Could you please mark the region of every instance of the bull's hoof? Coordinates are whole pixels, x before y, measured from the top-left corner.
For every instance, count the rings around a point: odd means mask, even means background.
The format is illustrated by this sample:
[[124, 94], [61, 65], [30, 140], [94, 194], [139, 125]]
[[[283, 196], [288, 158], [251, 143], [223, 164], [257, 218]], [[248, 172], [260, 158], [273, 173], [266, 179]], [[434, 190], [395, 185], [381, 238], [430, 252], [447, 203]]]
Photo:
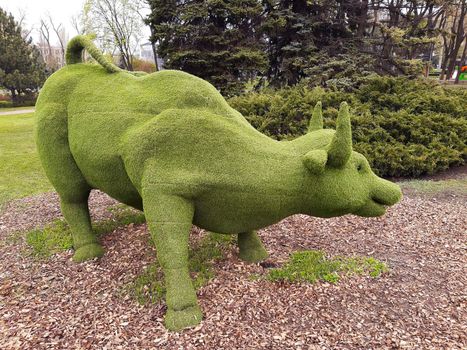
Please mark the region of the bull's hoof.
[[168, 309], [164, 320], [165, 327], [169, 330], [174, 331], [179, 331], [183, 329], [192, 327], [197, 325], [201, 322], [202, 318], [202, 313], [200, 307], [196, 305], [177, 311]]
[[100, 244], [96, 243], [92, 243], [81, 247], [76, 250], [73, 256], [72, 260], [75, 262], [81, 262], [103, 256], [104, 252], [103, 248]]
[[244, 261], [250, 263], [258, 263], [268, 258], [268, 254], [266, 250], [262, 247], [259, 247], [255, 249], [244, 250], [240, 250], [239, 254], [239, 258]]

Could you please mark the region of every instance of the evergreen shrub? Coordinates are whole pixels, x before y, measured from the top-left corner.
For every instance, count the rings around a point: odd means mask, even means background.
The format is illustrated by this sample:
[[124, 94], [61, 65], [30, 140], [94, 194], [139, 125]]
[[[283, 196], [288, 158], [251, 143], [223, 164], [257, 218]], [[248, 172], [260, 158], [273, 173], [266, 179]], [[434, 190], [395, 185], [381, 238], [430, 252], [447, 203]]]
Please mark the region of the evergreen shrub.
[[10, 101], [6, 101], [0, 100], [0, 108], [9, 108], [13, 106], [13, 103]]
[[358, 89], [351, 92], [332, 91], [319, 87], [311, 88], [303, 86], [298, 86], [276, 90], [266, 90], [256, 93], [235, 97], [229, 100], [231, 106], [241, 112], [256, 129], [277, 139], [292, 139], [305, 133], [314, 105], [319, 101], [323, 102], [324, 128], [334, 128], [339, 104], [346, 100], [352, 107], [352, 124], [354, 149], [364, 155], [378, 175], [390, 177], [410, 177], [434, 173], [458, 165], [464, 164], [467, 158], [467, 104], [467, 89], [447, 89], [430, 80], [412, 80], [400, 78], [374, 76], [365, 79]]
[[12, 104], [13, 107], [30, 107], [35, 106], [35, 105], [37, 98], [35, 97], [26, 97], [28, 98], [23, 98], [19, 99], [13, 103]]

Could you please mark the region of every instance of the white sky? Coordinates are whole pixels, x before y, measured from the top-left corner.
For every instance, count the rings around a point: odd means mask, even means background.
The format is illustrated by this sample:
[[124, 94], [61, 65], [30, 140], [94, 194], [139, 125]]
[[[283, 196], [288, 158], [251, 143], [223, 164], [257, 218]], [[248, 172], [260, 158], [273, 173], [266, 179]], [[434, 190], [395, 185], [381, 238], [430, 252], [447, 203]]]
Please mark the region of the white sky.
[[[81, 11], [85, 0], [0, 0], [0, 7], [7, 11], [12, 13], [16, 20], [18, 20], [21, 12], [25, 14], [25, 19], [23, 27], [30, 29], [31, 28], [35, 29], [30, 33], [34, 41], [38, 41], [38, 30], [40, 26], [40, 21], [41, 17], [46, 19], [48, 14], [50, 14], [55, 24], [57, 25], [61, 23], [66, 29], [67, 33], [70, 39], [77, 33], [71, 24], [71, 16], [77, 16]], [[149, 36], [149, 30], [146, 26], [143, 32], [145, 38]], [[58, 44], [58, 42], [52, 33], [51, 35], [52, 43]]]
[[77, 34], [71, 24], [71, 17], [79, 14], [83, 6], [84, 0], [0, 0], [0, 7], [7, 11], [12, 13], [16, 20], [18, 21], [21, 11], [25, 14], [25, 23], [22, 25], [28, 28], [35, 28], [31, 34], [36, 41], [38, 37], [36, 29], [39, 29], [41, 17], [45, 19], [49, 13], [56, 24], [62, 23], [66, 30], [66, 31], [70, 38]]

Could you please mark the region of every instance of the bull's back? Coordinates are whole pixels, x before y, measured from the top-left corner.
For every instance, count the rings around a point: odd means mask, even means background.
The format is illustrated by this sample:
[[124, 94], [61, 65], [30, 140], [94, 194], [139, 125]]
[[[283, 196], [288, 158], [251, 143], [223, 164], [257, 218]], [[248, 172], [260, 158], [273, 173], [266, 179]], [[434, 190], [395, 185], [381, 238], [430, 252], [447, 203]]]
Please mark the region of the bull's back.
[[[141, 207], [141, 199], [134, 185], [129, 179], [122, 160], [121, 140], [124, 134], [134, 126], [142, 125], [147, 121], [165, 110], [178, 108], [205, 108], [214, 110], [223, 114], [233, 112], [222, 97], [212, 85], [200, 79], [185, 73], [173, 71], [165, 71], [140, 77], [136, 77], [126, 72], [110, 74], [98, 66], [79, 64], [65, 67], [49, 78], [41, 93], [38, 103], [38, 133], [46, 134], [43, 129], [56, 128], [54, 121], [50, 120], [49, 109], [60, 108], [63, 113], [59, 127], [63, 129], [64, 119], [66, 130], [61, 130], [66, 134], [73, 158], [85, 179], [91, 187], [100, 189], [118, 200], [137, 207]], [[56, 120], [59, 116], [53, 116]]]

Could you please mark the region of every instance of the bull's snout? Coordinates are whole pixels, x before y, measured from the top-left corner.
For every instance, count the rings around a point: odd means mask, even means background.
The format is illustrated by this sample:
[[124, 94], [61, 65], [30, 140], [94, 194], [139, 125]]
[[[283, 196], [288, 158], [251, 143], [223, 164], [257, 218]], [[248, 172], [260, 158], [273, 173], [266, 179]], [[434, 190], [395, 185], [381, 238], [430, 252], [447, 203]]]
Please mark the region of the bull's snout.
[[372, 193], [371, 197], [373, 201], [379, 204], [386, 206], [391, 206], [399, 202], [402, 197], [402, 192], [400, 188], [397, 184], [391, 182], [383, 179], [379, 179], [376, 186], [372, 189]]

